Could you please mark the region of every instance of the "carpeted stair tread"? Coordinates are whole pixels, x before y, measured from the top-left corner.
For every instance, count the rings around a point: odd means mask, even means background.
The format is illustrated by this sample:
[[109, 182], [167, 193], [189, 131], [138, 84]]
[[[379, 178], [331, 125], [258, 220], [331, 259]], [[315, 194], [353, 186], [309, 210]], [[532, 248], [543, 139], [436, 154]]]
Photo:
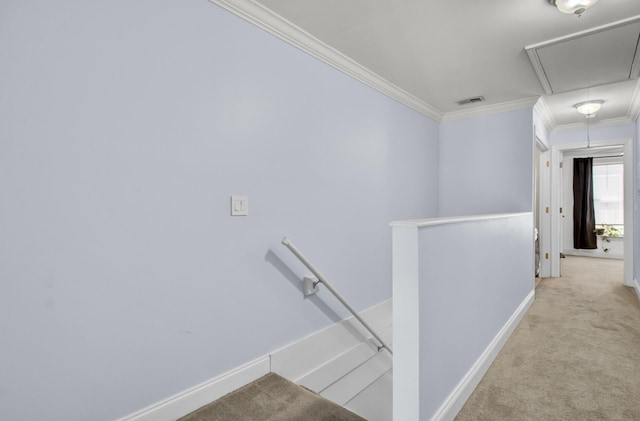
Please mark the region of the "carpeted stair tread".
[[294, 420], [317, 421], [361, 421], [365, 419], [305, 388], [299, 386], [274, 373], [270, 373], [177, 420], [180, 421], [281, 421]]

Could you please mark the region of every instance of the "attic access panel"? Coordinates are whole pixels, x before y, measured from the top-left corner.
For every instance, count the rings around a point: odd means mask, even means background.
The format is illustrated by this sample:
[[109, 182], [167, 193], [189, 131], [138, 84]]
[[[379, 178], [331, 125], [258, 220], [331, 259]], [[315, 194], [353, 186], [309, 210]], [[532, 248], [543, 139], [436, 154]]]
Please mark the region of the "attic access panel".
[[591, 86], [597, 86], [638, 78], [640, 59], [639, 45], [640, 33], [640, 17], [634, 18], [531, 46], [525, 48], [543, 87], [548, 95], [561, 92], [566, 92]]

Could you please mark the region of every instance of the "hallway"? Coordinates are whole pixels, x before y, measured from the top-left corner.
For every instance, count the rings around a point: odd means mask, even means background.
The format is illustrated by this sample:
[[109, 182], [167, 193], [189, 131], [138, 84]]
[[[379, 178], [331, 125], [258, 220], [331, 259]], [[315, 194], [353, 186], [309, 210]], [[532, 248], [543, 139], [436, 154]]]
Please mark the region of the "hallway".
[[458, 415], [456, 420], [636, 420], [640, 418], [640, 304], [633, 290], [623, 285], [623, 260], [577, 257], [562, 258], [562, 278], [542, 279], [536, 288], [536, 300], [485, 376]]

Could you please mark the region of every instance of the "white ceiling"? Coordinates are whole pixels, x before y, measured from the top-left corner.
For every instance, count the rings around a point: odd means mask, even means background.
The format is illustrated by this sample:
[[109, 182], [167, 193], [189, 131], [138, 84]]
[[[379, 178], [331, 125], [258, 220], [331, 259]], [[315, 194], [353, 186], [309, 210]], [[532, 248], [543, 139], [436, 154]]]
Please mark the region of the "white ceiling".
[[[600, 63], [588, 72], [588, 79], [595, 81], [587, 90], [582, 88], [547, 96], [524, 47], [542, 43], [620, 21], [636, 18], [640, 21], [640, 0], [601, 0], [581, 16], [562, 14], [546, 0], [218, 0], [211, 0], [258, 24], [304, 49], [312, 43], [333, 50], [355, 62], [352, 67], [363, 67], [374, 75], [364, 80], [379, 78], [407, 93], [435, 115], [445, 118], [488, 106], [493, 107], [542, 97], [551, 116], [552, 127], [585, 123], [572, 105], [588, 98], [606, 100], [602, 109], [590, 124], [634, 119], [640, 109], [640, 93], [636, 94], [638, 73], [621, 82], [606, 83], [614, 59], [625, 65], [632, 60], [634, 29], [609, 33], [594, 42], [581, 41], [571, 47], [545, 56], [546, 64], [561, 72], [552, 76], [570, 89], [575, 88], [564, 73], [567, 63]], [[486, 100], [480, 104], [458, 105], [458, 100], [482, 95]], [[297, 36], [273, 28], [275, 20], [286, 22]], [[622, 54], [611, 58], [614, 49]]]
[[640, 32], [640, 19], [623, 20], [618, 24], [609, 25], [582, 32], [578, 34], [525, 48], [530, 58], [546, 94], [572, 91], [584, 88], [603, 85], [637, 78], [640, 59], [638, 51]]

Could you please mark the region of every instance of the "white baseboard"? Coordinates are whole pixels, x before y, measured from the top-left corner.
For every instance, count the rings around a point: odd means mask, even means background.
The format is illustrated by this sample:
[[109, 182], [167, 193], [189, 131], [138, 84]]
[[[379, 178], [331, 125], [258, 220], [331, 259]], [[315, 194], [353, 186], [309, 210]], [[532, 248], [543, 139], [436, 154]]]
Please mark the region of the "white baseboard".
[[[271, 363], [272, 371], [293, 382], [305, 384], [303, 379], [329, 362], [339, 357], [351, 349], [363, 344], [371, 344], [372, 335], [364, 329], [358, 321], [351, 317], [312, 334], [271, 353]], [[360, 316], [379, 334], [390, 332], [388, 328], [392, 323], [392, 300], [388, 299], [360, 312]], [[382, 340], [390, 341], [389, 337]]]
[[[304, 383], [311, 375], [316, 382], [330, 384], [336, 380], [336, 361], [345, 365], [345, 361], [351, 354], [346, 353], [354, 347], [375, 348], [375, 344], [371, 339], [371, 335], [353, 318], [349, 318], [325, 328], [282, 348], [205, 382], [117, 420], [118, 421], [173, 421], [273, 371], [295, 383]], [[389, 326], [392, 322], [391, 298], [360, 312], [361, 317], [390, 343], [391, 332]], [[373, 356], [376, 351], [369, 351]]]
[[633, 280], [633, 285], [632, 285], [634, 289], [639, 300], [640, 300], [640, 284], [637, 278]]
[[569, 249], [565, 249], [563, 254], [567, 256], [589, 257], [609, 259], [624, 260], [624, 253], [607, 253], [599, 249], [595, 250], [583, 250]]
[[432, 418], [432, 421], [438, 421], [453, 420], [487, 371], [508, 339], [520, 322], [533, 302], [535, 297], [535, 292], [533, 289], [523, 301], [505, 324], [469, 371], [451, 393]]
[[213, 379], [163, 400], [155, 404], [117, 420], [118, 421], [173, 421], [192, 412], [201, 407], [269, 373], [270, 369], [270, 356], [264, 356], [244, 365], [221, 375]]

